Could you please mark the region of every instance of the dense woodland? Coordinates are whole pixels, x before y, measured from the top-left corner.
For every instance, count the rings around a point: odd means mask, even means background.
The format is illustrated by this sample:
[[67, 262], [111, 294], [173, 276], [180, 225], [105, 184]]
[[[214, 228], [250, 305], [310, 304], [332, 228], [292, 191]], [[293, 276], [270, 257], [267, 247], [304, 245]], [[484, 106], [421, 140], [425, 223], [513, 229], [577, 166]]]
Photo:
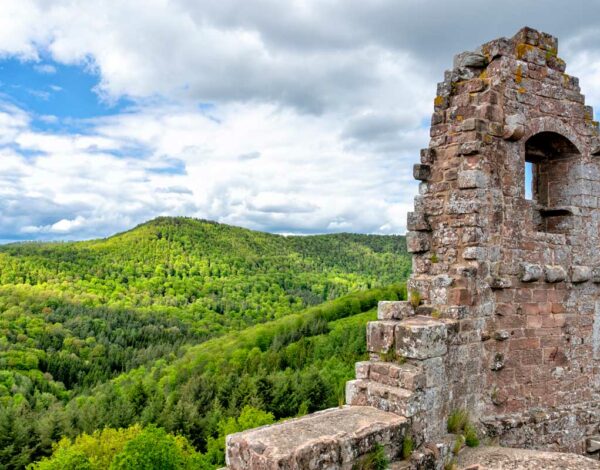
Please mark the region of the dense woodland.
[[33, 463], [39, 469], [92, 468], [217, 468], [223, 464], [224, 436], [229, 433], [339, 404], [343, 397], [343, 383], [353, 376], [353, 363], [365, 355], [364, 325], [373, 317], [377, 300], [404, 297], [409, 263], [403, 237], [341, 234], [300, 237], [284, 237], [186, 218], [160, 218], [105, 240], [67, 243], [29, 243], [0, 246], [0, 468], [23, 468]]

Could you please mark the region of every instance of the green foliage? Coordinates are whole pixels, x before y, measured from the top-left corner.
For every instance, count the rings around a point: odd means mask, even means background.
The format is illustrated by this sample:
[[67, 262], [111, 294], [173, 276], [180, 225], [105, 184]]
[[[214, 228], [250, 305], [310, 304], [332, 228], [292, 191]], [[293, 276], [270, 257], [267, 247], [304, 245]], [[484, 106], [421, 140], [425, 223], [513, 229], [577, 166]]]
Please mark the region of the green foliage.
[[[365, 357], [365, 324], [375, 318], [377, 300], [406, 298], [404, 284], [376, 287], [403, 280], [411, 268], [402, 237], [341, 234], [304, 237], [281, 237], [193, 219], [160, 218], [109, 239], [74, 243], [30, 243], [0, 246], [0, 468], [23, 468], [35, 461], [50, 468], [108, 468], [116, 454], [126, 450], [114, 442], [130, 442], [147, 430], [118, 462], [137, 462], [135, 455], [153, 439], [161, 439], [161, 452], [171, 455], [180, 435], [189, 441], [195, 456], [181, 457], [185, 463], [193, 459], [195, 468], [213, 468], [223, 464], [224, 437], [229, 431], [337, 406], [345, 381], [353, 377], [353, 363]], [[123, 432], [139, 434], [125, 438]]]
[[452, 449], [452, 452], [455, 456], [459, 453], [462, 448], [465, 441], [465, 439], [463, 435], [462, 434], [458, 434], [455, 439]]
[[479, 444], [479, 440], [476, 429], [470, 421], [468, 411], [463, 409], [457, 409], [452, 412], [448, 418], [447, 426], [448, 432], [458, 434], [453, 451], [456, 455], [464, 443], [470, 447], [477, 447]]
[[410, 295], [409, 300], [411, 304], [414, 308], [416, 308], [420, 305], [422, 298], [420, 292], [415, 290], [411, 290], [413, 291], [410, 291]]
[[[365, 327], [367, 322], [376, 318], [375, 306], [379, 299], [396, 299], [404, 293], [404, 285], [389, 288], [362, 291], [280, 319], [187, 347], [181, 356], [170, 361], [157, 360], [150, 366], [139, 367], [64, 401], [56, 398], [49, 400], [49, 407], [28, 405], [26, 401], [11, 407], [10, 430], [28, 429], [20, 442], [25, 446], [14, 447], [12, 452], [21, 455], [24, 450], [36, 445], [52, 423], [55, 437], [46, 441], [49, 453], [51, 443], [65, 433], [73, 437], [81, 432], [93, 433], [98, 428], [127, 428], [135, 423], [148, 424], [153, 423], [171, 433], [184, 435], [203, 455], [206, 465], [222, 466], [225, 432], [236, 418], [240, 429], [244, 427], [246, 416], [239, 418], [242, 410], [249, 406], [260, 409], [278, 419], [290, 417], [337, 405], [340, 392], [345, 382], [353, 377], [353, 363], [365, 359]], [[39, 454], [27, 455], [23, 457], [25, 464]], [[299, 338], [291, 333], [296, 329], [306, 335]], [[367, 312], [354, 314], [357, 305]], [[0, 407], [0, 425], [5, 411]], [[8, 433], [5, 439], [13, 439]]]
[[138, 424], [126, 429], [115, 429], [107, 428], [101, 431], [96, 431], [92, 435], [82, 434], [73, 441], [64, 437], [55, 447], [52, 455], [30, 466], [31, 470], [107, 470], [134, 470], [142, 468], [161, 469], [207, 469], [212, 468], [204, 456], [198, 454], [185, 438], [168, 434], [162, 429], [151, 425], [143, 430]]
[[276, 318], [357, 290], [389, 284], [406, 278], [410, 270], [410, 260], [406, 252], [404, 237], [348, 234], [290, 237], [275, 235], [189, 218], [158, 218], [127, 232], [102, 240], [67, 243], [23, 243], [0, 246], [0, 285], [25, 285], [57, 295], [67, 294], [77, 302], [86, 305], [141, 309], [191, 321], [198, 335], [212, 336], [231, 328], [238, 328]]
[[376, 444], [372, 451], [360, 458], [358, 462], [353, 465], [352, 470], [383, 470], [388, 469], [389, 461], [385, 453], [384, 447], [380, 444]]
[[448, 418], [447, 423], [447, 429], [449, 433], [458, 433], [462, 432], [469, 421], [469, 414], [467, 410], [463, 409], [456, 409], [451, 412]]
[[465, 440], [465, 444], [470, 447], [476, 447], [480, 444], [479, 439], [475, 427], [470, 424], [468, 424], [465, 428], [464, 432]]
[[444, 470], [457, 470], [458, 466], [455, 458], [450, 458], [444, 465]]
[[179, 438], [168, 434], [162, 429], [151, 426], [126, 443], [123, 450], [115, 456], [110, 466], [110, 470], [135, 470], [145, 468], [150, 469], [173, 470], [190, 468], [195, 454], [194, 450], [185, 439]]
[[403, 356], [398, 354], [396, 350], [392, 348], [385, 352], [380, 354], [381, 360], [385, 362], [390, 362], [398, 364], [404, 364], [406, 362], [406, 358]]
[[414, 446], [414, 442], [413, 441], [412, 436], [408, 435], [404, 438], [402, 445], [402, 458], [405, 460], [409, 459], [412, 454]]

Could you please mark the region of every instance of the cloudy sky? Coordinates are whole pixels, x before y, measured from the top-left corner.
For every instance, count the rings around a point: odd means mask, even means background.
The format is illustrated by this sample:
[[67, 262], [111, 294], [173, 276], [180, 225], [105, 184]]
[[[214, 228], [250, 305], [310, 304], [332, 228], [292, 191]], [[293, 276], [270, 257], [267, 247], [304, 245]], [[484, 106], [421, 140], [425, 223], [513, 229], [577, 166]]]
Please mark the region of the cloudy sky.
[[436, 83], [451, 64], [453, 55], [499, 36], [511, 36], [525, 24], [560, 36], [559, 55], [567, 61], [569, 73], [579, 76], [589, 104], [600, 107], [600, 1], [443, 0], [0, 0], [0, 241], [35, 239], [78, 239], [105, 236], [159, 215], [188, 215], [277, 233], [317, 233], [347, 231], [373, 233], [403, 233], [416, 187], [410, 175], [420, 149], [428, 144], [428, 125]]

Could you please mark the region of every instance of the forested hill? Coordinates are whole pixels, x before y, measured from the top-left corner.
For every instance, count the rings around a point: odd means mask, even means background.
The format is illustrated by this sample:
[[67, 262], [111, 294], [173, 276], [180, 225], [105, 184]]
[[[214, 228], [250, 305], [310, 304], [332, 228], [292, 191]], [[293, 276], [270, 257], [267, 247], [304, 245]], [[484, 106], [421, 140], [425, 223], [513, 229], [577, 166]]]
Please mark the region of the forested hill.
[[356, 290], [385, 285], [405, 279], [410, 269], [410, 259], [406, 253], [404, 237], [349, 234], [306, 236], [279, 236], [197, 219], [160, 217], [128, 231], [102, 240], [61, 243], [23, 243], [0, 246], [0, 284], [25, 284], [39, 287], [45, 291], [64, 292], [71, 296], [71, 300], [89, 305], [115, 306], [160, 311], [164, 314], [185, 315], [198, 321], [196, 326], [208, 333], [272, 319]]
[[[224, 435], [233, 431], [335, 405], [341, 397], [344, 382], [352, 376], [354, 362], [364, 357], [365, 326], [378, 300], [403, 297], [410, 264], [403, 237], [346, 234], [284, 237], [190, 218], [159, 218], [107, 239], [64, 243], [23, 243], [0, 246], [0, 469], [22, 469], [54, 451], [52, 458], [39, 464], [41, 470], [128, 468], [217, 468], [223, 465]], [[169, 455], [169, 465], [124, 464], [132, 456], [146, 455], [152, 450], [157, 458]]]

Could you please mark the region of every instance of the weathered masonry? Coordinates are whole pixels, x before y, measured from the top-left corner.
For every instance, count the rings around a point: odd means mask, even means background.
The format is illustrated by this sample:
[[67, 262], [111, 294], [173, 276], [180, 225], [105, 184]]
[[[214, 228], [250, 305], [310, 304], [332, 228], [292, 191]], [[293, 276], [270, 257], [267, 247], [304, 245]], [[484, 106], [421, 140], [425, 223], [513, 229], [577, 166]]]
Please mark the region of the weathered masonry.
[[227, 457], [230, 468], [293, 469], [348, 468], [379, 441], [393, 459], [398, 457], [403, 439], [410, 434], [418, 449], [413, 467], [442, 467], [447, 449], [444, 445], [447, 417], [454, 409], [467, 409], [483, 434], [496, 437], [502, 445], [577, 452], [598, 452], [593, 436], [599, 434], [600, 416], [600, 138], [591, 107], [586, 106], [576, 78], [565, 74], [565, 63], [557, 56], [557, 38], [525, 27], [510, 39], [501, 38], [455, 57], [453, 68], [438, 85], [431, 125], [431, 140], [414, 169], [414, 177], [421, 181], [414, 211], [408, 214], [408, 248], [413, 254], [413, 273], [409, 281], [409, 302], [380, 302], [377, 321], [368, 324], [367, 339], [370, 360], [356, 365], [356, 379], [346, 385], [347, 406], [227, 437]]

